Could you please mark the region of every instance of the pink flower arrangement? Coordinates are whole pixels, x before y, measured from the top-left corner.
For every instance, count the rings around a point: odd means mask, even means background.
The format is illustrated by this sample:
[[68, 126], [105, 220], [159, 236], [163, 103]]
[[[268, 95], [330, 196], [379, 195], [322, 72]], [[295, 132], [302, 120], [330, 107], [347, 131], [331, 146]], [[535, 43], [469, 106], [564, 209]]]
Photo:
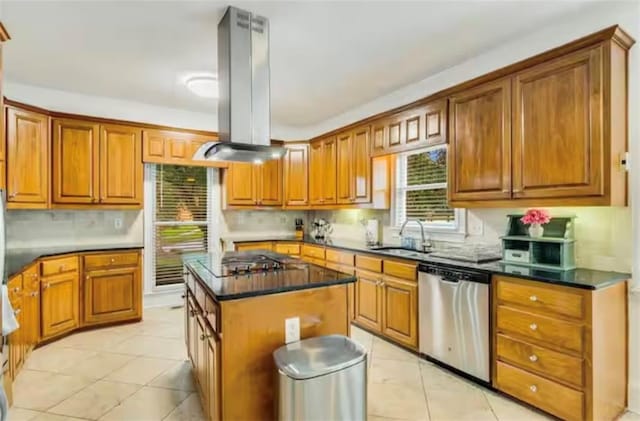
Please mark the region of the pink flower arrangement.
[[526, 214], [519, 220], [523, 223], [528, 225], [535, 224], [542, 224], [540, 225], [546, 224], [550, 221], [551, 217], [547, 211], [542, 209], [531, 209], [526, 212]]

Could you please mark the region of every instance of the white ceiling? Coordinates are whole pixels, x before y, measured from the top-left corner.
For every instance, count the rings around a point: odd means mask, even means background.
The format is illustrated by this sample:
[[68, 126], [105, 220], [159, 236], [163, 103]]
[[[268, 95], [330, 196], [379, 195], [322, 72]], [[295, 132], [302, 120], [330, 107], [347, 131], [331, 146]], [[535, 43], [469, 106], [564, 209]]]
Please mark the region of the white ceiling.
[[215, 113], [216, 101], [194, 97], [179, 80], [188, 71], [216, 71], [216, 24], [228, 3], [268, 17], [271, 24], [271, 72], [272, 118], [275, 123], [295, 127], [313, 125], [401, 87], [429, 76], [508, 40], [569, 16], [585, 7], [588, 2], [580, 1], [355, 1], [244, 2], [196, 1], [42, 1], [3, 1], [2, 19], [12, 37], [3, 53], [6, 76], [10, 81], [92, 95], [111, 97], [194, 111]]

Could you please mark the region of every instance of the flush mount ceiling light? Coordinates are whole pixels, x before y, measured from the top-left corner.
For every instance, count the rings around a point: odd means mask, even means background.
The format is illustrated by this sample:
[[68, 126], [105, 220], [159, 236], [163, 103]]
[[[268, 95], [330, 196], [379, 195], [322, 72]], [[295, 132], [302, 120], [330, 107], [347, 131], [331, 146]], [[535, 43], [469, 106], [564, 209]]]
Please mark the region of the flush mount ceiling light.
[[218, 81], [216, 77], [212, 75], [199, 75], [190, 77], [185, 80], [185, 84], [189, 90], [198, 96], [205, 98], [218, 98]]

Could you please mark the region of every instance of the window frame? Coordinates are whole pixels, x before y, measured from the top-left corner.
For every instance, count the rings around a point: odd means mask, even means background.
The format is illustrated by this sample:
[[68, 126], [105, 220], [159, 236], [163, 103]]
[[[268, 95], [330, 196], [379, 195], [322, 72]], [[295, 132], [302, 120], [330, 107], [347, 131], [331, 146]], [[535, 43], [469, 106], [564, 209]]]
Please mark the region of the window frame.
[[[399, 180], [406, 179], [406, 159], [408, 156], [415, 155], [441, 149], [445, 149], [448, 157], [448, 144], [441, 144], [396, 154], [395, 159], [395, 168], [393, 180], [393, 185], [391, 201], [391, 209], [392, 231], [395, 231], [398, 235], [404, 220], [400, 221], [401, 215], [399, 211], [399, 204], [404, 202], [404, 194], [408, 191], [431, 190], [448, 188], [448, 180], [444, 182], [407, 186], [403, 186], [399, 185]], [[430, 239], [449, 241], [463, 241], [466, 236], [466, 209], [454, 208], [454, 218], [451, 223], [433, 222], [423, 222], [425, 232], [429, 233]], [[421, 235], [421, 227], [417, 222], [411, 221], [405, 226], [405, 232], [411, 236]], [[401, 171], [405, 171], [404, 176], [399, 175]], [[402, 214], [407, 214], [405, 210]]]

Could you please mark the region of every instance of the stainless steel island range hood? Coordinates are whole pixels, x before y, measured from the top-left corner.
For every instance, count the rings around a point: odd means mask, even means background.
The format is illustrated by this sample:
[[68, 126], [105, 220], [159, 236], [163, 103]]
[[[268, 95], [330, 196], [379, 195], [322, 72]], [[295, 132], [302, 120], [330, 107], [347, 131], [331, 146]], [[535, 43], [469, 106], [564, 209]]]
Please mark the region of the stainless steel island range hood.
[[284, 148], [271, 146], [270, 125], [269, 23], [266, 18], [253, 15], [249, 12], [229, 6], [218, 25], [218, 75], [219, 89], [218, 112], [218, 141], [209, 142], [200, 147], [193, 158], [202, 160], [254, 162], [258, 163], [282, 157], [285, 152]]

